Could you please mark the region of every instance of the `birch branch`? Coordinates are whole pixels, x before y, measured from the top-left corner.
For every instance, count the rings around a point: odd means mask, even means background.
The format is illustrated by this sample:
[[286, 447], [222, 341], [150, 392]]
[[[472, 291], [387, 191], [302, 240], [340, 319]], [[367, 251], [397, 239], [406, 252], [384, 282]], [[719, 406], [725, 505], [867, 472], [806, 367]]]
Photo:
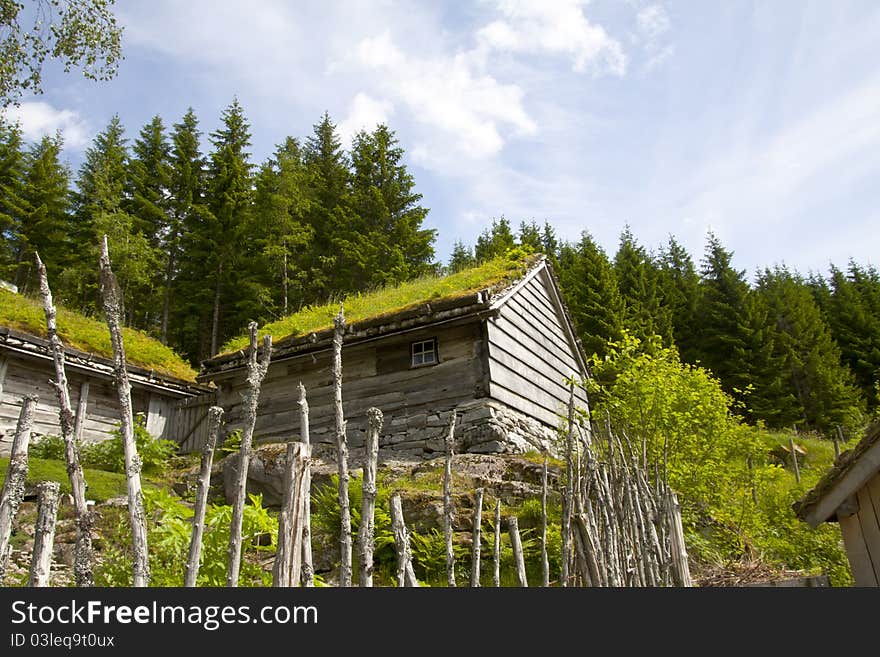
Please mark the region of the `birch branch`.
[[200, 471], [196, 491], [193, 520], [193, 526], [184, 582], [184, 587], [193, 587], [197, 585], [205, 517], [209, 490], [212, 464], [220, 426], [224, 412], [220, 406], [211, 406], [208, 411], [208, 431], [206, 441], [202, 449]]
[[110, 334], [114, 357], [114, 379], [120, 406], [121, 423], [120, 430], [123, 446], [128, 498], [128, 506], [132, 536], [133, 560], [133, 587], [148, 587], [150, 577], [149, 568], [146, 521], [140, 476], [142, 463], [138, 454], [134, 437], [132, 407], [123, 338], [121, 329], [123, 300], [116, 278], [112, 271], [108, 248], [107, 235], [103, 236], [100, 260], [103, 306]]
[[93, 555], [91, 537], [93, 518], [85, 496], [85, 483], [80, 462], [75, 436], [75, 417], [71, 403], [64, 362], [64, 348], [58, 335], [56, 323], [56, 310], [54, 305], [45, 267], [38, 254], [34, 253], [39, 279], [41, 296], [47, 325], [47, 337], [51, 347], [55, 372], [55, 380], [51, 382], [56, 391], [59, 402], [59, 421], [62, 435], [65, 445], [65, 461], [74, 504], [76, 534], [74, 556], [74, 569], [76, 585], [80, 587], [90, 587], [94, 584], [92, 568]]
[[267, 372], [271, 356], [272, 337], [268, 334], [263, 337], [263, 349], [258, 361], [257, 334], [257, 323], [252, 321], [249, 325], [250, 341], [247, 365], [247, 390], [243, 399], [244, 422], [241, 444], [239, 452], [238, 477], [230, 527], [227, 576], [226, 587], [238, 587], [242, 544], [242, 527], [247, 484], [247, 478], [261, 384]]
[[34, 413], [39, 396], [30, 394], [23, 397], [16, 429], [13, 439], [7, 473], [0, 494], [0, 582], [2, 582], [11, 552], [10, 538], [12, 531], [12, 526], [23, 498], [28, 471], [28, 450]]

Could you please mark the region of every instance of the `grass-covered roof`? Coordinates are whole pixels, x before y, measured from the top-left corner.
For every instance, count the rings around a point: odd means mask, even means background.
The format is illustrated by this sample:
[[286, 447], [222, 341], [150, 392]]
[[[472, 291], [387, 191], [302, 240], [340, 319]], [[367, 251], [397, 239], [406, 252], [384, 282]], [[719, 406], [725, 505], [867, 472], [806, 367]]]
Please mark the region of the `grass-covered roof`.
[[[140, 331], [128, 328], [122, 328], [127, 363], [153, 371], [157, 374], [164, 375], [195, 383], [196, 371], [169, 347]], [[85, 352], [112, 359], [113, 354], [108, 327], [105, 322], [58, 307], [56, 320], [59, 336], [65, 346]], [[46, 337], [46, 324], [44, 311], [40, 301], [0, 288], [0, 326], [44, 338]]]
[[[487, 288], [494, 291], [504, 288], [524, 275], [538, 261], [539, 256], [527, 255], [520, 251], [512, 251], [507, 255], [484, 262], [477, 266], [445, 276], [427, 276], [394, 286], [389, 286], [373, 291], [349, 295], [342, 300], [346, 321], [350, 325], [384, 316], [390, 316], [414, 308], [427, 302], [446, 301], [465, 296]], [[321, 305], [309, 306], [293, 314], [267, 324], [260, 328], [259, 335], [271, 335], [276, 343], [286, 338], [302, 336], [332, 328], [334, 318], [339, 311], [340, 299]], [[221, 348], [220, 355], [246, 349], [249, 343], [249, 337], [245, 335], [230, 340]]]

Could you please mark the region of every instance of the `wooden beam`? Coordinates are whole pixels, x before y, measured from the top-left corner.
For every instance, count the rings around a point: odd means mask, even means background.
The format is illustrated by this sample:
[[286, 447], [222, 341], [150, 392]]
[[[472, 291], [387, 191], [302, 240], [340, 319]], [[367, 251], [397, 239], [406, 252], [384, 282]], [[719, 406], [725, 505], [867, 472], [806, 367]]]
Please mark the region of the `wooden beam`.
[[88, 380], [85, 380], [81, 383], [74, 427], [74, 437], [77, 442], [82, 440], [83, 427], [87, 414], [87, 408], [90, 384]]
[[802, 518], [814, 528], [834, 515], [836, 510], [845, 500], [859, 489], [880, 470], [880, 439], [856, 460], [848, 470], [815, 504]]
[[844, 541], [848, 558], [855, 581], [855, 585], [860, 587], [865, 586], [876, 587], [878, 584], [863, 537], [857, 514], [839, 519], [839, 523]]

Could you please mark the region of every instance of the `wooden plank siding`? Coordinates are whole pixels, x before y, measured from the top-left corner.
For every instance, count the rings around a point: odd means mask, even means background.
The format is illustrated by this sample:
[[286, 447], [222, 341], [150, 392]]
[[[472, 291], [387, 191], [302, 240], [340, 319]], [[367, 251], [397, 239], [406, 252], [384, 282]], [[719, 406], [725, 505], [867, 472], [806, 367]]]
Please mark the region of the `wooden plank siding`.
[[[569, 396], [566, 379], [571, 377], [580, 378], [584, 375], [577, 354], [578, 347], [573, 343], [566, 327], [568, 321], [548, 291], [549, 277], [535, 276], [514, 291], [500, 307], [498, 317], [487, 319], [488, 335], [488, 358], [490, 374], [490, 396], [551, 427], [558, 427], [566, 412]], [[586, 393], [579, 386], [576, 390], [576, 405], [587, 407]]]
[[[25, 357], [6, 356], [7, 365], [2, 394], [0, 398], [0, 453], [8, 452], [21, 408], [22, 399], [25, 394], [38, 394], [39, 400], [35, 411], [33, 431], [35, 435], [61, 435], [56, 391], [49, 381], [55, 378], [54, 367], [51, 361]], [[80, 368], [67, 368], [67, 375], [72, 407], [77, 411], [77, 427], [81, 427], [80, 437], [85, 443], [105, 440], [120, 421], [118, 396], [111, 378], [105, 375], [90, 376]], [[133, 380], [131, 391], [133, 413], [145, 413], [150, 424], [150, 399], [153, 399], [153, 410], [168, 418], [169, 412], [168, 405], [178, 400], [179, 394], [165, 397], [155, 390], [148, 390]], [[88, 391], [83, 405], [80, 397], [83, 391]], [[155, 428], [159, 423], [152, 423]]]
[[[380, 408], [384, 415], [383, 435], [404, 430], [408, 423], [420, 423], [426, 415], [446, 412], [462, 402], [480, 395], [484, 377], [481, 359], [481, 334], [479, 321], [449, 327], [429, 327], [374, 341], [343, 345], [342, 367], [343, 379], [343, 407], [348, 424], [350, 447], [360, 446], [366, 424], [366, 410], [372, 406]], [[316, 442], [333, 443], [334, 415], [330, 352], [326, 350], [299, 355], [295, 358], [272, 362], [262, 385], [254, 438], [258, 442], [298, 439], [300, 434], [299, 383], [305, 385], [310, 411], [310, 438]], [[218, 402], [227, 412], [227, 432], [238, 428], [244, 381], [240, 372], [224, 373], [213, 380], [219, 386]], [[411, 342], [430, 339], [436, 338], [439, 362], [435, 365], [411, 367]]]

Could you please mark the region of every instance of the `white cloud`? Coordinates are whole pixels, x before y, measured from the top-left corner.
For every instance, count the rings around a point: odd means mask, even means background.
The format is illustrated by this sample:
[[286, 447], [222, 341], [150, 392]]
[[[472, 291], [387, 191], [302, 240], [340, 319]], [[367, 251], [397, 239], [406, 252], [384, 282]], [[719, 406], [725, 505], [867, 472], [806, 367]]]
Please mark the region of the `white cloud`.
[[610, 37], [603, 27], [591, 23], [584, 14], [579, 0], [558, 0], [550, 3], [545, 0], [497, 0], [497, 8], [504, 18], [492, 22], [477, 31], [478, 42], [486, 49], [504, 52], [535, 54], [561, 54], [571, 57], [573, 71], [583, 72], [590, 68], [599, 71], [606, 69], [617, 75], [623, 75], [626, 70], [626, 58], [618, 41]]
[[352, 101], [348, 116], [337, 126], [343, 146], [350, 144], [355, 134], [361, 130], [371, 131], [379, 124], [388, 124], [388, 119], [395, 109], [391, 102], [374, 99], [365, 93], [361, 92], [356, 95]]
[[66, 109], [57, 109], [45, 102], [24, 102], [17, 106], [7, 108], [6, 112], [8, 119], [19, 123], [23, 134], [28, 140], [35, 141], [39, 140], [44, 136], [54, 136], [59, 129], [63, 135], [65, 145], [78, 150], [83, 148], [88, 142], [90, 131], [85, 121], [76, 112]]
[[667, 32], [671, 26], [671, 22], [665, 9], [662, 5], [656, 4], [645, 7], [638, 12], [636, 17], [637, 25], [640, 34], [649, 41], [654, 41]]
[[[450, 138], [460, 152], [472, 158], [485, 158], [497, 154], [505, 143], [501, 131], [524, 135], [535, 134], [537, 127], [523, 106], [524, 91], [516, 84], [503, 84], [490, 75], [479, 72], [472, 57], [467, 53], [420, 58], [404, 54], [393, 41], [389, 33], [385, 32], [377, 37], [362, 40], [355, 49], [355, 58], [359, 65], [377, 74], [374, 82], [384, 93], [408, 107], [416, 122], [440, 131], [439, 141], [448, 143]], [[421, 152], [426, 162], [430, 160], [430, 147], [424, 144]]]

